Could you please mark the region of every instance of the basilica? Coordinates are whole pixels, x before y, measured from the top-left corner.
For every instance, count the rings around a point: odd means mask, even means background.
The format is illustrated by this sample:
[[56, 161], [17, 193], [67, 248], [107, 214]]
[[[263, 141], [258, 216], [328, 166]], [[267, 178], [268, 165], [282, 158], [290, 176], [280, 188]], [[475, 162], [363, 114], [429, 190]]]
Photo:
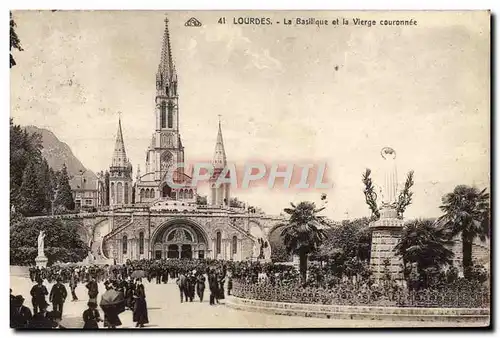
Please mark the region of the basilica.
[[173, 58], [167, 18], [165, 26], [160, 59], [156, 76], [156, 95], [154, 105], [155, 122], [151, 142], [146, 150], [144, 173], [138, 168], [134, 179], [132, 165], [127, 156], [121, 123], [119, 119], [114, 151], [112, 156], [108, 182], [109, 200], [109, 210], [92, 216], [87, 220], [89, 232], [88, 237], [94, 259], [104, 261], [120, 263], [135, 259], [205, 258], [235, 260], [270, 260], [271, 249], [268, 239], [269, 233], [282, 222], [281, 218], [230, 206], [230, 183], [214, 184], [227, 162], [220, 120], [218, 127], [212, 164], [214, 169], [210, 184], [210, 195], [206, 204], [198, 203], [196, 188], [190, 185], [191, 179], [182, 166], [175, 170], [173, 176], [174, 187], [170, 186], [167, 172], [185, 161], [185, 153], [180, 134], [178, 78]]

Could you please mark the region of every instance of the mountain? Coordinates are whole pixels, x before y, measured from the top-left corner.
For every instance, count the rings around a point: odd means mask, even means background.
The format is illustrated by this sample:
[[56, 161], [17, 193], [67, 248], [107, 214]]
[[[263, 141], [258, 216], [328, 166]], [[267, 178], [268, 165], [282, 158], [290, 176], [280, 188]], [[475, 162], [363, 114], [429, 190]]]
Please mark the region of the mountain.
[[[70, 177], [70, 184], [73, 189], [82, 187], [91, 188], [96, 188], [97, 177], [96, 174], [89, 170], [87, 170], [77, 157], [72, 153], [71, 149], [68, 145], [61, 141], [49, 130], [43, 128], [39, 128], [35, 126], [27, 126], [25, 128], [28, 133], [39, 133], [42, 137], [42, 143], [43, 145], [42, 154], [47, 161], [50, 167], [55, 170], [60, 170], [65, 163]], [[82, 171], [84, 175], [80, 175]]]

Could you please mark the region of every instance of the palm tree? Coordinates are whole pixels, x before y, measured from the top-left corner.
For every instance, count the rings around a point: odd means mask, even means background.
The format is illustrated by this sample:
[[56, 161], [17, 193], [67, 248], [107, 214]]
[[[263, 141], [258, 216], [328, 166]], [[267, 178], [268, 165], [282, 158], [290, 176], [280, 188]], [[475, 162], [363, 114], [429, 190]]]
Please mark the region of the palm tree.
[[451, 259], [454, 254], [449, 248], [454, 243], [450, 238], [448, 229], [440, 226], [432, 220], [428, 219], [422, 219], [420, 220], [414, 220], [406, 224], [402, 231], [398, 244], [395, 246], [394, 251], [402, 258], [406, 277], [409, 273], [408, 264], [416, 263], [418, 272], [421, 276], [425, 274], [424, 270], [431, 267], [439, 267], [443, 265], [451, 264]]
[[325, 208], [316, 209], [314, 202], [301, 202], [296, 206], [291, 202], [292, 208], [285, 208], [284, 211], [291, 216], [288, 223], [283, 225], [283, 229], [281, 235], [288, 252], [299, 255], [299, 267], [302, 285], [305, 285], [306, 279], [308, 254], [318, 248], [318, 247], [326, 237], [324, 231], [318, 227], [326, 222], [316, 215]]
[[439, 222], [449, 229], [452, 237], [461, 234], [463, 259], [462, 264], [465, 272], [467, 268], [472, 266], [472, 246], [473, 240], [478, 236], [482, 242], [489, 236], [490, 218], [489, 193], [485, 193], [486, 189], [480, 190], [475, 187], [460, 185], [455, 187], [454, 191], [445, 195], [442, 199], [443, 204], [440, 208], [445, 214], [439, 218]]

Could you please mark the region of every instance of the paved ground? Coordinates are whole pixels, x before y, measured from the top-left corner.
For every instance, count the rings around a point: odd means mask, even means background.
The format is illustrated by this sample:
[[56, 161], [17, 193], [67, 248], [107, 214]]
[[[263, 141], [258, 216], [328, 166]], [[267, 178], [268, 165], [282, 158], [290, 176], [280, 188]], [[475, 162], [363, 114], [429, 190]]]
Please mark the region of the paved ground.
[[[441, 323], [437, 322], [431, 323], [407, 322], [343, 320], [297, 317], [273, 315], [235, 310], [220, 304], [216, 306], [210, 306], [208, 302], [209, 293], [206, 289], [204, 302], [200, 303], [198, 299], [191, 303], [180, 303], [178, 288], [173, 281], [159, 285], [145, 281], [144, 285], [146, 290], [149, 320], [148, 328], [268, 328], [331, 327], [401, 327], [410, 326], [414, 327], [431, 326], [435, 327], [442, 326], [458, 326], [454, 323]], [[69, 328], [83, 328], [82, 314], [85, 309], [88, 298], [84, 285], [79, 285], [76, 292], [80, 300], [76, 302], [67, 301], [64, 306], [63, 325]], [[32, 284], [28, 278], [15, 276], [11, 276], [10, 280], [14, 295], [21, 294], [26, 298], [25, 305], [31, 307], [31, 301], [29, 294]], [[120, 328], [133, 328], [132, 311], [126, 311], [119, 316], [123, 324]], [[99, 299], [105, 289], [101, 282]], [[475, 325], [463, 323], [459, 326], [473, 326]], [[45, 283], [49, 291], [51, 286]], [[103, 318], [102, 310], [100, 311]]]

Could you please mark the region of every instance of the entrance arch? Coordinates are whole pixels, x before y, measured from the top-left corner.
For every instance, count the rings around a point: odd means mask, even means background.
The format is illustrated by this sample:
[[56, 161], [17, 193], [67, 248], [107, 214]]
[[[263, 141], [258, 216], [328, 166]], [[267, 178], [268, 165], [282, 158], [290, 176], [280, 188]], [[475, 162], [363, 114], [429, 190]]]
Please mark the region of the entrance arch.
[[153, 245], [155, 252], [154, 257], [157, 259], [162, 259], [185, 258], [189, 259], [194, 258], [203, 258], [208, 256], [208, 240], [205, 231], [196, 223], [187, 219], [174, 219], [159, 226], [152, 236]]

